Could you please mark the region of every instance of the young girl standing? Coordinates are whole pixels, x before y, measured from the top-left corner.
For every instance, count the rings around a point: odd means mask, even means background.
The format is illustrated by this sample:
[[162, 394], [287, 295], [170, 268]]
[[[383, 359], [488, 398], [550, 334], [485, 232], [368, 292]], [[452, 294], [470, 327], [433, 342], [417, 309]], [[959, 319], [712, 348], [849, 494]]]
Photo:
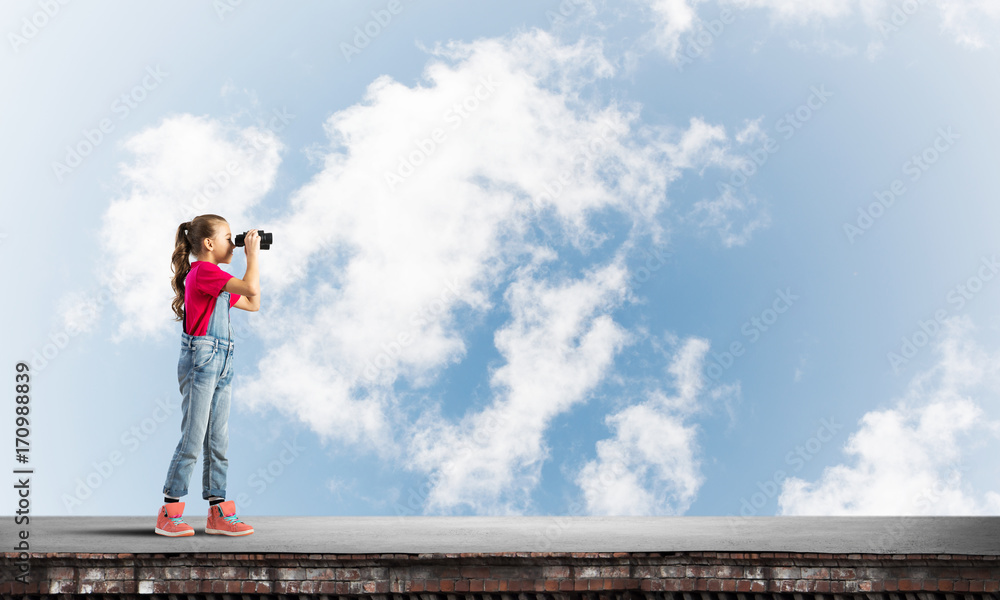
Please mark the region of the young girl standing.
[[[220, 269], [218, 264], [231, 262], [235, 247], [227, 220], [217, 215], [205, 214], [179, 226], [172, 260], [174, 299], [171, 307], [183, 325], [180, 355], [177, 372], [182, 401], [181, 438], [170, 462], [163, 490], [164, 504], [159, 511], [155, 532], [167, 536], [190, 536], [195, 530], [182, 520], [184, 504], [178, 500], [186, 494], [191, 475], [200, 450], [204, 450], [203, 497], [210, 502], [205, 533], [236, 536], [252, 534], [253, 528], [236, 517], [235, 501], [225, 501], [227, 468], [228, 422], [233, 374], [234, 340], [228, 311], [232, 306], [249, 311], [259, 311], [260, 288], [257, 262], [260, 240], [257, 230], [251, 230], [245, 235], [246, 272], [242, 280]], [[189, 255], [193, 255], [196, 261], [189, 264]]]

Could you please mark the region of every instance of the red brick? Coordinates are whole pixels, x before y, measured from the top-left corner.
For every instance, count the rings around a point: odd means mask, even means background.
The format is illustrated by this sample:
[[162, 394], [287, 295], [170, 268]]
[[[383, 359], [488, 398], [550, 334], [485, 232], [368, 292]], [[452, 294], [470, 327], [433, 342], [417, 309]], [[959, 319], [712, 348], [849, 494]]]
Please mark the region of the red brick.
[[766, 592], [766, 582], [759, 580], [751, 581], [751, 587], [750, 591], [755, 593]]
[[451, 580], [442, 580], [439, 582], [440, 592], [451, 592], [455, 591], [455, 581]]
[[830, 571], [830, 578], [835, 579], [856, 579], [856, 573], [854, 569], [848, 568], [831, 568]]
[[253, 581], [243, 581], [241, 584], [241, 593], [254, 593], [256, 590], [256, 583]]
[[615, 566], [611, 567], [600, 567], [600, 577], [613, 578], [620, 577], [618, 578], [629, 577], [629, 568], [626, 566]]
[[918, 591], [921, 589], [920, 580], [908, 579], [900, 579], [898, 582], [899, 591]]
[[333, 580], [337, 579], [334, 568], [305, 568], [305, 578], [311, 580]]
[[[76, 585], [74, 581], [70, 580], [51, 580], [48, 592], [50, 594], [62, 594], [64, 593], [71, 594], [76, 592]], [[0, 591], [0, 595], [4, 592]], [[2, 589], [1, 585], [0, 589]]]
[[319, 592], [321, 594], [336, 594], [336, 583], [332, 581], [320, 581]]
[[734, 579], [722, 579], [722, 591], [727, 592], [735, 592], [737, 589], [737, 581]]
[[[411, 582], [409, 591], [413, 593], [420, 593], [425, 591], [425, 580], [417, 580]], [[336, 593], [340, 593], [339, 591]]]
[[948, 580], [943, 579], [938, 581], [938, 590], [940, 591], [949, 592], [953, 590], [954, 581]]
[[983, 592], [985, 588], [984, 581], [980, 580], [974, 580], [969, 582], [969, 592]]
[[[579, 579], [574, 581], [574, 591], [588, 591], [588, 585], [587, 580]], [[649, 589], [647, 586], [642, 589]]]
[[820, 580], [816, 581], [815, 592], [820, 593], [828, 594], [831, 590], [831, 582], [827, 580]]
[[686, 570], [684, 566], [678, 565], [673, 565], [669, 566], [659, 566], [659, 576], [663, 578], [682, 578], [686, 576]]
[[751, 580], [738, 580], [737, 582], [736, 591], [744, 593], [751, 591]]
[[743, 576], [744, 569], [741, 567], [726, 565], [717, 565], [714, 570], [715, 570], [714, 576], [720, 578], [738, 578]]
[[828, 579], [830, 575], [829, 569], [825, 567], [817, 568], [807, 568], [803, 567], [801, 570], [801, 577], [804, 579]]
[[[484, 592], [495, 592], [499, 591], [499, 580], [493, 579], [489, 579], [484, 581]], [[573, 582], [569, 581], [567, 582], [571, 584]]]
[[461, 577], [472, 579], [476, 578], [485, 579], [490, 577], [490, 571], [488, 567], [461, 567]]
[[73, 580], [75, 577], [75, 569], [72, 567], [49, 567], [46, 571], [46, 578], [51, 581], [56, 580]]
[[470, 584], [468, 579], [460, 579], [455, 582], [454, 589], [455, 592], [469, 592], [470, 588]]

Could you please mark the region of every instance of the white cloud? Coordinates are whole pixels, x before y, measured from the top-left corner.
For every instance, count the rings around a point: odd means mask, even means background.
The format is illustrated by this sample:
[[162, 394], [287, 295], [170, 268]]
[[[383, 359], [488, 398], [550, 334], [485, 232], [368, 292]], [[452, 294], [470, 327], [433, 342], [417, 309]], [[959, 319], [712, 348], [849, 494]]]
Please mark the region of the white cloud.
[[648, 0], [648, 4], [651, 10], [655, 26], [653, 39], [654, 45], [671, 58], [676, 58], [681, 45], [680, 39], [682, 35], [692, 30], [697, 21], [696, 5], [705, 0]]
[[980, 349], [970, 338], [971, 323], [967, 317], [954, 317], [949, 321], [938, 346], [939, 360], [935, 366], [913, 379], [906, 395], [891, 408], [867, 412], [861, 419], [859, 428], [849, 439], [843, 450], [853, 459], [852, 464], [840, 464], [824, 469], [819, 481], [809, 482], [794, 477], [785, 481], [779, 500], [779, 513], [787, 515], [953, 515], [996, 514], [1000, 509], [1000, 493], [986, 488], [996, 486], [992, 477], [974, 477], [980, 465], [992, 465], [1000, 445], [1000, 420], [996, 412], [996, 399], [1000, 393], [1000, 353], [991, 355]]
[[496, 346], [506, 362], [492, 373], [490, 384], [495, 394], [488, 408], [470, 413], [456, 423], [444, 422], [437, 414], [428, 414], [413, 427], [412, 466], [431, 473], [433, 484], [426, 499], [428, 511], [467, 505], [477, 513], [521, 514], [530, 504], [530, 493], [539, 481], [541, 467], [547, 454], [543, 436], [552, 418], [584, 400], [588, 392], [603, 379], [616, 353], [630, 337], [607, 313], [625, 297], [625, 270], [617, 263], [588, 273], [581, 279], [553, 284], [536, 278], [529, 270], [509, 287], [506, 296], [513, 319], [495, 333]]
[[[245, 216], [273, 185], [282, 146], [273, 133], [252, 127], [241, 129], [206, 118], [183, 114], [166, 118], [157, 126], [146, 129], [125, 141], [124, 146], [135, 158], [130, 164], [120, 164], [121, 196], [113, 200], [104, 215], [100, 238], [106, 257], [96, 275], [101, 284], [115, 291], [114, 300], [122, 316], [113, 339], [119, 341], [127, 337], [161, 336], [171, 330], [179, 331], [179, 323], [173, 322], [170, 261], [177, 225], [201, 213], [218, 213], [233, 224], [246, 222]], [[81, 314], [71, 301], [63, 313], [64, 323], [77, 323], [86, 329], [89, 325], [80, 321]]]
[[[871, 60], [878, 56], [887, 38], [904, 27], [921, 13], [934, 12], [941, 21], [940, 30], [959, 44], [972, 49], [990, 47], [1000, 36], [1000, 4], [992, 0], [956, 0], [891, 2], [886, 0], [719, 0], [717, 5], [737, 11], [756, 9], [765, 11], [774, 23], [786, 26], [849, 24], [852, 18], [858, 17], [874, 36], [867, 46], [866, 54]], [[677, 60], [686, 35], [691, 35], [703, 25], [697, 7], [706, 0], [640, 0], [649, 10], [653, 28], [644, 39], [647, 47], [655, 48], [673, 60]], [[820, 40], [807, 42], [792, 41], [793, 49], [816, 52], [836, 57], [852, 56], [859, 51], [852, 45], [838, 40]]]
[[[695, 203], [687, 218], [696, 222], [701, 230], [713, 230], [719, 234], [722, 244], [727, 248], [744, 245], [750, 240], [754, 232], [770, 225], [770, 215], [765, 211], [750, 211], [758, 203], [757, 199], [742, 188], [737, 189], [727, 185], [718, 197], [711, 199], [701, 199]], [[741, 214], [748, 214], [741, 226], [737, 223], [737, 218]]]
[[[757, 8], [767, 9], [776, 20], [786, 21], [805, 22], [820, 19], [838, 19], [852, 14], [854, 7], [858, 0], [732, 0], [727, 3], [740, 9]], [[860, 0], [861, 5], [869, 3], [865, 0]]]
[[[319, 173], [290, 195], [286, 211], [266, 224], [277, 243], [261, 257], [262, 309], [249, 320], [263, 341], [258, 371], [240, 376], [241, 406], [262, 411], [272, 409], [305, 423], [326, 440], [355, 443], [384, 457], [406, 460], [436, 479], [430, 505], [441, 510], [471, 504], [489, 510], [521, 510], [543, 457], [546, 422], [584, 397], [625, 335], [608, 313], [627, 291], [626, 255], [640, 237], [661, 244], [671, 228], [664, 213], [670, 182], [711, 166], [727, 173], [743, 160], [730, 154], [724, 128], [693, 118], [685, 129], [638, 126], [639, 107], [584, 101], [588, 85], [615, 74], [599, 43], [589, 39], [565, 46], [540, 30], [508, 37], [434, 47], [423, 83], [410, 87], [383, 75], [370, 84], [362, 101], [331, 115], [324, 125], [330, 147], [313, 151]], [[135, 162], [123, 168], [129, 190], [107, 213], [108, 233], [161, 230], [156, 236], [112, 237], [107, 248], [112, 260], [142, 285], [120, 300], [122, 336], [170, 330], [169, 258], [176, 212], [237, 150], [232, 131], [209, 120], [183, 115], [128, 142]], [[409, 450], [416, 413], [424, 409], [413, 402], [445, 369], [464, 360], [468, 333], [492, 310], [495, 296], [504, 292], [512, 320], [496, 332], [496, 346], [508, 361], [491, 377], [497, 386], [492, 408], [460, 421], [481, 432], [492, 415], [508, 416], [530, 434], [528, 443], [492, 445], [490, 467], [518, 487], [508, 493], [483, 478], [484, 470], [451, 457], [452, 446], [420, 442]], [[250, 223], [255, 205], [273, 182], [280, 145], [273, 136], [247, 173], [258, 173], [255, 180], [237, 180], [201, 212], [216, 212], [236, 223]], [[602, 221], [609, 210], [631, 224], [627, 239], [614, 241]], [[542, 365], [569, 378], [561, 391], [542, 386], [537, 368]], [[581, 278], [563, 263], [562, 250], [584, 258], [591, 274]], [[439, 432], [458, 443], [468, 438], [452, 423], [442, 423]], [[570, 308], [558, 311], [533, 304], [559, 296]], [[525, 345], [529, 341], [558, 352], [547, 359]], [[598, 251], [615, 259], [600, 269], [590, 253]], [[484, 495], [471, 500], [465, 489], [477, 489]], [[558, 277], [567, 283], [548, 283], [542, 276]]]
[[[669, 396], [659, 390], [654, 390], [645, 401], [608, 416], [605, 420], [615, 436], [596, 443], [597, 458], [588, 462], [580, 469], [576, 480], [583, 492], [587, 513], [606, 515], [681, 515], [690, 507], [703, 480], [696, 455], [698, 450], [696, 427], [685, 423], [685, 419], [702, 408], [700, 400], [704, 390], [703, 361], [709, 349], [709, 341], [689, 337], [673, 358], [667, 371], [673, 376], [677, 395]], [[735, 385], [711, 389], [709, 395], [714, 400], [740, 393]]]
[[[464, 324], [455, 320], [459, 309], [482, 315], [493, 308], [490, 298], [504, 287], [516, 265], [548, 263], [559, 255], [549, 248], [570, 245], [585, 253], [606, 243], [607, 234], [593, 216], [609, 209], [623, 213], [635, 226], [634, 234], [662, 238], [667, 186], [686, 171], [714, 165], [723, 170], [737, 161], [726, 153], [724, 129], [695, 120], [684, 130], [637, 128], [638, 107], [596, 106], [580, 100], [581, 91], [592, 81], [613, 74], [598, 44], [586, 41], [565, 47], [540, 30], [511, 37], [438, 47], [426, 71], [427, 85], [408, 87], [384, 77], [372, 83], [363, 102], [334, 114], [325, 125], [333, 147], [324, 159], [324, 170], [292, 196], [290, 216], [274, 224], [275, 230], [296, 232], [262, 263], [262, 277], [278, 303], [259, 319], [272, 343], [260, 375], [242, 386], [253, 407], [274, 406], [311, 424], [320, 434], [356, 441], [357, 401], [371, 407], [364, 427], [385, 453], [403, 452], [388, 436], [391, 418], [374, 416], [400, 413], [390, 388], [405, 381], [417, 389], [434, 383], [439, 372], [465, 357]], [[307, 389], [283, 393], [288, 375], [272, 365], [300, 363]], [[301, 288], [311, 274], [323, 282], [311, 293]], [[281, 292], [300, 289], [295, 301], [287, 301]], [[539, 226], [545, 239], [536, 240], [533, 225]]]
[[990, 47], [1000, 36], [998, 29], [1000, 22], [1000, 4], [994, 0], [942, 0], [939, 4], [942, 16], [941, 30], [954, 37], [955, 41], [961, 45], [975, 49]]

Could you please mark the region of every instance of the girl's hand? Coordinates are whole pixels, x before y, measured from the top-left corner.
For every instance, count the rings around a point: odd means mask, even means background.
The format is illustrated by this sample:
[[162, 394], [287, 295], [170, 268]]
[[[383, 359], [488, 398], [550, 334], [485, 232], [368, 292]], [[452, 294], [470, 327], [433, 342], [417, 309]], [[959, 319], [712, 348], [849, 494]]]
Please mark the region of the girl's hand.
[[244, 242], [245, 252], [248, 257], [252, 256], [256, 258], [258, 254], [260, 246], [260, 237], [256, 229], [249, 230], [244, 238]]

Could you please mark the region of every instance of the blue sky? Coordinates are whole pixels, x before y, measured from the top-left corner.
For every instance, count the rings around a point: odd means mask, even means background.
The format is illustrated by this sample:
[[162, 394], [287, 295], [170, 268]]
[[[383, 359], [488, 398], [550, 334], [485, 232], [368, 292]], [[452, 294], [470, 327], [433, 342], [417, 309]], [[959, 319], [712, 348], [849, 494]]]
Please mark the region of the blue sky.
[[[176, 373], [180, 329], [170, 309], [170, 257], [176, 225], [204, 212], [225, 216], [235, 234], [254, 227], [274, 232], [274, 246], [261, 253], [261, 311], [231, 313], [238, 335], [230, 433], [228, 495], [245, 515], [671, 515], [996, 514], [999, 509], [1000, 272], [995, 191], [1000, 8], [983, 1], [794, 0], [660, 0], [475, 3], [437, 2], [300, 3], [294, 6], [217, 3], [9, 3], [2, 12], [3, 189], [6, 341], [1, 350], [13, 386], [15, 362], [31, 363], [32, 511], [50, 515], [153, 515], [181, 423]], [[225, 270], [242, 277], [246, 264], [241, 250]], [[200, 503], [200, 465], [185, 501]], [[5, 410], [2, 429], [13, 439], [14, 414]]]

